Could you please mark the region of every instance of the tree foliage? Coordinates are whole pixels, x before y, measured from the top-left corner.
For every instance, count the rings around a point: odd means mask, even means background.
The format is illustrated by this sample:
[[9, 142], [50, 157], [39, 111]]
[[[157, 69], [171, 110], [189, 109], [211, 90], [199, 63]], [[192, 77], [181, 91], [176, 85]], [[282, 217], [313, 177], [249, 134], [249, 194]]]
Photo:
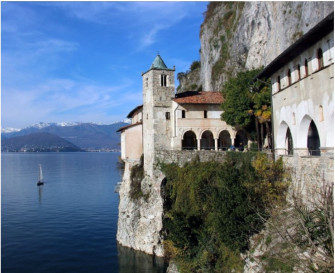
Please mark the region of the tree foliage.
[[222, 106], [223, 111], [221, 118], [233, 127], [242, 128], [246, 129], [251, 135], [261, 135], [261, 138], [257, 138], [260, 144], [263, 145], [263, 125], [266, 125], [266, 130], [269, 140], [271, 139], [271, 128], [270, 124], [271, 118], [271, 92], [269, 87], [269, 83], [261, 81], [254, 82], [253, 80], [259, 73], [262, 69], [255, 69], [244, 72], [239, 72], [236, 77], [230, 78], [224, 85], [222, 92], [224, 99]]
[[[263, 219], [269, 217], [266, 208], [271, 197], [277, 194], [284, 194], [286, 188], [280, 184], [280, 189], [276, 189], [278, 180], [272, 177], [276, 175], [279, 179], [283, 171], [282, 164], [270, 164], [266, 156], [257, 156], [253, 153], [245, 153], [229, 152], [224, 163], [212, 162], [201, 163], [198, 159], [186, 164], [182, 169], [175, 164], [162, 165], [162, 169], [166, 176], [164, 207], [164, 217], [163, 222], [165, 238], [168, 242], [169, 256], [178, 256], [181, 260], [182, 272], [229, 272], [233, 270], [237, 272], [242, 272], [243, 266], [239, 252], [247, 249], [249, 237], [263, 227]], [[268, 186], [258, 190], [259, 182]], [[257, 167], [263, 163], [267, 165], [265, 170]]]
[[252, 71], [239, 72], [236, 77], [229, 79], [224, 85], [222, 92], [224, 99], [222, 106], [223, 111], [222, 118], [229, 124], [233, 126], [237, 126], [244, 127], [248, 126], [252, 121], [252, 117], [249, 113], [249, 109], [253, 109], [252, 93], [250, 92], [252, 79], [258, 74], [260, 70], [250, 70]]

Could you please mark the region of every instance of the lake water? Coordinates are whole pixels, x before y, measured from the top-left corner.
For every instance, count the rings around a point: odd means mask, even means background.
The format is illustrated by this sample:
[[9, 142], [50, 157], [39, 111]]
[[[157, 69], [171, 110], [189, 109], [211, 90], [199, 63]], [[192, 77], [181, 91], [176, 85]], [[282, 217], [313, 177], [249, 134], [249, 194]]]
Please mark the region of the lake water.
[[[121, 180], [121, 173], [116, 167], [119, 153], [1, 153], [1, 184], [2, 188], [1, 193], [2, 212], [1, 223], [1, 273], [36, 273], [40, 272], [57, 273], [107, 272], [134, 273], [155, 273], [165, 272], [166, 266], [161, 259], [122, 247], [118, 246], [116, 240], [116, 235], [119, 197], [114, 191], [115, 184]], [[45, 184], [39, 187], [36, 185], [38, 177], [38, 164], [42, 164]]]

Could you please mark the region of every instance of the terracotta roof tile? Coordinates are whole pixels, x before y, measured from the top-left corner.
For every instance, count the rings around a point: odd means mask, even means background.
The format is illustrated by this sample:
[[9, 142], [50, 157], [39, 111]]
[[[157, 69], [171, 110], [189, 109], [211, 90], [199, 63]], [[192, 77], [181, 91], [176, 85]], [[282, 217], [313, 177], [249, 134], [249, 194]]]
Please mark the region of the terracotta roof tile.
[[185, 94], [181, 93], [182, 94], [177, 94], [175, 99], [173, 100], [179, 104], [222, 104], [223, 102], [223, 97], [221, 92], [213, 91], [200, 91], [198, 92], [185, 92]]

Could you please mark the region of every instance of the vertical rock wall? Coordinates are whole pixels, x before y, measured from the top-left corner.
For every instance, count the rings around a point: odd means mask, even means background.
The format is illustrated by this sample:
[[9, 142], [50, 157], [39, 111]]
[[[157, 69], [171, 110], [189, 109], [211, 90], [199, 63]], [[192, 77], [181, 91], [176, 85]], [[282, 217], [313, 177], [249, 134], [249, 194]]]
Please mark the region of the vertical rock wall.
[[201, 53], [200, 57], [201, 63], [201, 83], [204, 90], [221, 90], [224, 83], [230, 75], [234, 75], [239, 71], [247, 69], [257, 68], [268, 64], [282, 52], [335, 9], [333, 2], [314, 2], [310, 1], [302, 2], [275, 2], [267, 1], [265, 2], [244, 2], [234, 3], [224, 2], [212, 4], [214, 8], [209, 8], [204, 22], [201, 27], [200, 37], [201, 43]]
[[117, 240], [121, 245], [145, 252], [146, 253], [162, 257], [164, 254], [160, 232], [162, 229], [162, 224], [163, 202], [160, 193], [160, 186], [164, 176], [160, 171], [155, 169], [152, 177], [148, 176], [145, 176], [141, 183], [141, 189], [144, 196], [134, 199], [130, 197], [131, 180], [130, 176], [131, 170], [135, 163], [126, 162], [125, 167], [125, 171], [119, 193], [120, 197], [118, 225], [117, 236]]

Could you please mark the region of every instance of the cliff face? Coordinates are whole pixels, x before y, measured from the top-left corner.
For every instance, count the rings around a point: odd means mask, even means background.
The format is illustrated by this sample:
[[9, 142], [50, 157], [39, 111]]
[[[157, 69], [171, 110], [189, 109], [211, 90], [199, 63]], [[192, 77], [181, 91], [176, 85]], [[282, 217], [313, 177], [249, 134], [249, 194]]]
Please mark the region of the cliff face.
[[119, 193], [120, 197], [117, 236], [117, 240], [121, 245], [153, 255], [160, 257], [164, 256], [164, 252], [162, 242], [162, 237], [160, 233], [162, 229], [163, 200], [160, 194], [160, 184], [164, 177], [162, 173], [158, 169], [153, 172], [153, 176], [145, 176], [141, 182], [139, 187], [140, 196], [136, 197], [131, 197], [132, 185], [131, 170], [137, 162], [126, 162], [122, 182]]
[[200, 55], [201, 65], [200, 80], [204, 90], [221, 90], [224, 83], [230, 75], [234, 75], [239, 71], [247, 69], [257, 68], [268, 64], [282, 52], [335, 9], [333, 2], [307, 2], [215, 2], [209, 4], [204, 22], [201, 27], [200, 37], [201, 43], [201, 51]]
[[185, 73], [178, 73], [179, 86], [178, 87], [176, 91], [176, 93], [180, 93], [188, 91], [202, 91], [201, 81], [200, 80], [200, 75], [201, 69], [200, 67], [190, 71], [189, 71]]
[[[202, 84], [202, 91], [220, 90], [228, 77], [235, 74], [239, 71], [267, 65], [279, 54], [326, 16], [333, 11], [333, 2], [214, 2], [209, 5], [205, 20], [201, 27], [200, 37], [201, 41], [201, 66], [182, 75], [180, 91], [197, 90]], [[129, 197], [131, 186], [130, 170], [132, 166], [132, 162], [127, 162], [120, 191], [119, 217], [117, 239], [120, 244], [151, 254], [159, 256], [164, 256], [161, 229], [162, 231], [163, 202], [161, 194], [161, 186], [164, 176], [156, 165], [158, 161], [152, 166], [144, 166], [153, 170], [153, 175], [144, 177], [140, 185], [143, 196], [135, 200]], [[159, 162], [166, 162], [167, 158], [165, 155]], [[176, 162], [180, 163], [181, 159], [177, 158]], [[145, 154], [144, 157], [155, 156]]]

